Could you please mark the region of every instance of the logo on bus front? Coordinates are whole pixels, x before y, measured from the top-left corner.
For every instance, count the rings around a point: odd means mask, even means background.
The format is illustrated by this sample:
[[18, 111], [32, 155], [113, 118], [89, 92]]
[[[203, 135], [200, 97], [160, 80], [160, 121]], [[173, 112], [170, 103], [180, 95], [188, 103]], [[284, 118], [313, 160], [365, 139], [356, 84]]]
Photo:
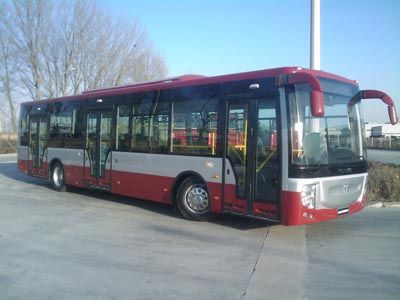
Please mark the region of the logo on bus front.
[[352, 172], [352, 168], [340, 168], [338, 169], [339, 173], [344, 174], [350, 174]]
[[343, 185], [343, 189], [344, 193], [348, 193], [349, 191], [350, 186], [348, 185]]

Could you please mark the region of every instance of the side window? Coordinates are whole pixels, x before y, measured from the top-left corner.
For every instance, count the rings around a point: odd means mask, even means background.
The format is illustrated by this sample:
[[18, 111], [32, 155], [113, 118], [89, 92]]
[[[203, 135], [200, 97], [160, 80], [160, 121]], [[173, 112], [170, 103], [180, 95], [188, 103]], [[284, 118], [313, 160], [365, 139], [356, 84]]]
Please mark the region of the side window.
[[130, 147], [129, 125], [130, 111], [130, 106], [128, 105], [119, 105], [117, 111], [117, 117], [116, 138], [116, 150], [119, 151], [129, 151]]
[[50, 112], [50, 124], [49, 143], [49, 147], [72, 148], [80, 148], [82, 145], [82, 129], [83, 115], [82, 111], [78, 109], [78, 105], [73, 103], [63, 103], [59, 102], [54, 104]]
[[145, 93], [147, 94], [140, 95], [139, 99], [136, 100], [133, 106], [132, 129], [132, 135], [131, 150], [136, 151], [140, 151], [149, 152], [149, 144], [150, 122], [150, 116], [151, 105], [154, 98], [154, 93]]
[[149, 140], [149, 132], [150, 122], [148, 114], [144, 116], [136, 115], [134, 117], [133, 115], [132, 130], [132, 142], [131, 149], [134, 151], [143, 151], [148, 152], [149, 150], [148, 142]]
[[271, 150], [276, 150], [277, 144], [277, 135], [276, 112], [274, 100], [266, 99], [268, 100], [262, 99], [259, 104], [258, 111], [258, 117], [257, 140], [257, 146], [260, 148], [259, 151], [264, 153], [265, 152], [269, 153]]
[[187, 88], [178, 93], [176, 98], [173, 102], [173, 117], [172, 130], [173, 142], [171, 152], [175, 153], [207, 155], [216, 155], [217, 127], [217, 122], [218, 94], [216, 89], [211, 87], [202, 87], [200, 88]]
[[169, 103], [166, 99], [162, 97], [160, 92], [155, 93], [148, 93], [140, 95], [138, 101], [135, 102], [133, 106], [132, 129], [132, 136], [131, 149], [134, 151], [138, 151], [160, 153], [166, 153], [168, 150], [168, 145], [169, 137], [168, 139], [169, 109]]
[[83, 134], [86, 120], [85, 119], [85, 115], [83, 109], [80, 105], [78, 107], [78, 104], [74, 104], [73, 106], [72, 117], [73, 115], [72, 122], [72, 131], [71, 133], [67, 135], [65, 142], [65, 147], [70, 148], [82, 148], [83, 146], [84, 136]]
[[66, 110], [66, 106], [60, 102], [58, 103], [54, 103], [50, 111], [50, 125], [49, 140], [49, 144], [48, 142], [49, 147], [65, 147], [65, 135], [71, 132], [72, 122], [72, 118], [71, 111]]
[[20, 146], [28, 146], [29, 136], [29, 119], [28, 110], [26, 106], [21, 105], [20, 112], [19, 131], [19, 136]]
[[164, 153], [168, 152], [169, 136], [169, 102], [165, 99], [161, 99], [160, 95], [158, 94], [155, 101], [152, 109], [151, 118], [151, 131], [150, 148], [152, 152], [160, 153]]

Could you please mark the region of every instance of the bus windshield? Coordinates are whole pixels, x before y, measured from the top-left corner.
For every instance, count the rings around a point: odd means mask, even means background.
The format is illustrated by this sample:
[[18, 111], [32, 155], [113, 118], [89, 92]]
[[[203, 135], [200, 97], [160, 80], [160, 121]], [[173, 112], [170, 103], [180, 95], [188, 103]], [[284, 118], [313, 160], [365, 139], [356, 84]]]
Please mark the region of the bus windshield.
[[324, 93], [325, 109], [325, 115], [322, 117], [313, 117], [310, 108], [310, 89], [308, 85], [304, 84], [295, 85], [295, 88], [289, 91], [289, 102], [291, 133], [291, 161], [294, 166], [301, 167], [313, 167], [325, 165], [339, 165], [339, 166], [362, 162], [366, 161], [366, 153], [364, 123], [361, 109], [360, 102], [354, 105], [348, 105], [353, 96], [357, 94], [358, 90], [357, 86], [341, 83], [337, 81], [320, 78]]

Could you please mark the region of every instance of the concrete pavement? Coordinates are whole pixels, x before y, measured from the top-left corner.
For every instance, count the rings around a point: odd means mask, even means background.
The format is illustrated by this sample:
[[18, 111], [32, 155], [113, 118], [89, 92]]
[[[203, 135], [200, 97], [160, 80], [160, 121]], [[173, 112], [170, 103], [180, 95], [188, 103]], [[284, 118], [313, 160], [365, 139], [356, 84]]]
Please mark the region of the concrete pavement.
[[202, 223], [187, 221], [173, 214], [171, 207], [97, 192], [79, 190], [63, 193], [54, 192], [42, 181], [17, 172], [15, 163], [10, 163], [7, 158], [0, 158], [0, 299], [201, 299], [357, 299], [361, 298], [398, 299], [400, 276], [400, 209], [367, 209], [356, 215], [326, 223], [295, 227], [271, 226], [267, 223], [233, 216], [220, 216], [215, 221]]
[[400, 299], [400, 208], [369, 208], [353, 216], [307, 227], [306, 231], [308, 259], [306, 294], [306, 299], [372, 299]]

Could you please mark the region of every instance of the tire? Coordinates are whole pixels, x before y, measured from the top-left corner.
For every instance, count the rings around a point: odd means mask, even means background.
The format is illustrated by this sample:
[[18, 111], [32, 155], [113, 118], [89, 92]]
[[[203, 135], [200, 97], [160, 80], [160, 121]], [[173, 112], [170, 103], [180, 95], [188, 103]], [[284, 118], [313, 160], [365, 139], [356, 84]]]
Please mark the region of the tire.
[[52, 188], [56, 190], [61, 192], [66, 191], [65, 180], [65, 176], [64, 169], [61, 163], [60, 162], [56, 162], [53, 166], [51, 170], [51, 180]]
[[193, 177], [188, 177], [181, 183], [178, 189], [177, 194], [177, 204], [178, 208], [181, 213], [186, 219], [198, 221], [205, 221], [210, 219], [212, 215], [210, 208], [211, 204], [211, 199], [208, 192], [207, 188], [204, 183], [197, 179]]

